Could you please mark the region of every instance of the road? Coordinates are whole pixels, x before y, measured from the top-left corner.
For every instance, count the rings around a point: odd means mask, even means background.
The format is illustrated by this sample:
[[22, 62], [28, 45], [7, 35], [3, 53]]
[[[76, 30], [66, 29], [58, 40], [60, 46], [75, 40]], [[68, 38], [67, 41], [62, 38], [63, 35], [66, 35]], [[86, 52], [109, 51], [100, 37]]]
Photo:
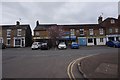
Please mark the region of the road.
[[[69, 63], [76, 59], [82, 57], [95, 54], [110, 53], [115, 53], [119, 50], [116, 48], [112, 48], [104, 46], [98, 46], [96, 47], [81, 47], [80, 49], [76, 49], [58, 50], [53, 49], [47, 50], [31, 50], [29, 47], [25, 48], [9, 48], [2, 50], [2, 70], [3, 78], [68, 78], [67, 70]], [[77, 78], [81, 78], [80, 75], [79, 77], [75, 77]], [[74, 70], [76, 73], [75, 69]]]

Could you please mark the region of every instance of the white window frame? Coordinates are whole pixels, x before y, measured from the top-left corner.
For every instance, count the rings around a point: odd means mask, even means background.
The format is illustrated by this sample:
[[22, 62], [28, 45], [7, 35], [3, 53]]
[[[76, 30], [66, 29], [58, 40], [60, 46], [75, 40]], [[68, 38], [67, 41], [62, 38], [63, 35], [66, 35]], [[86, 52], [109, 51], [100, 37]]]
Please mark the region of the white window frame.
[[22, 32], [22, 29], [17, 29], [17, 36], [21, 36]]
[[100, 42], [104, 42], [104, 39], [102, 38], [100, 38]]
[[112, 33], [113, 32], [112, 28], [109, 28], [109, 33]]
[[99, 34], [102, 35], [104, 34], [104, 32], [103, 28], [100, 28], [99, 30]]
[[[11, 38], [7, 38], [7, 43], [5, 43], [9, 46], [11, 43]], [[8, 40], [10, 40], [10, 44], [8, 44]]]
[[11, 36], [11, 29], [7, 29], [7, 37]]
[[111, 24], [114, 24], [115, 22], [115, 20], [113, 19], [111, 19]]
[[89, 29], [89, 34], [92, 35], [93, 35], [94, 31], [93, 33], [93, 29]]
[[34, 33], [36, 34], [34, 35], [39, 36], [40, 35], [38, 31]]
[[75, 35], [75, 29], [70, 29], [70, 33], [72, 37], [73, 36]]
[[115, 33], [118, 33], [118, 28], [115, 28]]
[[81, 34], [80, 32], [80, 35], [85, 35], [84, 34], [84, 30], [85, 29], [80, 29], [80, 31], [83, 31], [83, 33]]
[[[88, 38], [88, 42], [88, 43], [93, 43], [93, 38]], [[89, 41], [90, 39], [92, 41], [90, 42]]]

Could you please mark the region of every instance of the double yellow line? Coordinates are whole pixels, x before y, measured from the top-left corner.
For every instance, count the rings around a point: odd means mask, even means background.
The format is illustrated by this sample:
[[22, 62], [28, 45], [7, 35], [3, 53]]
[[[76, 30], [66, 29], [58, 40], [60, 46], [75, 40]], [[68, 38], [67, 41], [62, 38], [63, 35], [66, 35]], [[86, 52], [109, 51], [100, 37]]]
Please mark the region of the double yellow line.
[[[93, 56], [97, 54], [89, 55], [84, 57], [80, 57], [80, 58], [76, 59], [69, 63], [68, 67], [67, 67], [67, 73], [69, 78], [70, 78], [70, 80], [76, 80], [76, 79], [73, 73], [73, 67], [74, 67], [74, 65], [78, 61], [80, 62], [83, 59], [88, 57]], [[97, 55], [98, 55], [98, 54]]]

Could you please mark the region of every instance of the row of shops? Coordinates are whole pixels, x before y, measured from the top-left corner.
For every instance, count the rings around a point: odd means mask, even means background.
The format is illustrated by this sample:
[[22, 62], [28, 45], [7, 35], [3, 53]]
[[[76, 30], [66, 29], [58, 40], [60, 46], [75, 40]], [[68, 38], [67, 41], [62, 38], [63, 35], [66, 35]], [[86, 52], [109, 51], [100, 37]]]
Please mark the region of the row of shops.
[[[65, 36], [58, 40], [57, 43], [64, 41], [67, 45], [71, 44], [71, 42], [76, 42], [81, 46], [87, 46], [100, 45], [106, 45], [106, 42], [109, 41], [120, 41], [120, 35], [107, 35], [105, 36], [101, 36], [97, 37], [91, 36], [93, 37], [78, 37], [74, 36], [70, 37], [69, 36]], [[36, 41], [44, 42], [48, 42], [50, 40], [48, 38], [44, 38], [36, 37]]]

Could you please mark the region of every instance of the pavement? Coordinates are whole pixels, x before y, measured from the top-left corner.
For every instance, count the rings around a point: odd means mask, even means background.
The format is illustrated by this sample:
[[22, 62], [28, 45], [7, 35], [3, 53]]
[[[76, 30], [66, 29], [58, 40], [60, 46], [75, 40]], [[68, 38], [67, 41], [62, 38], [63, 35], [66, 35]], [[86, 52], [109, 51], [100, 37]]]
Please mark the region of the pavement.
[[105, 54], [100, 54], [88, 57], [81, 60], [80, 61], [78, 65], [79, 71], [83, 74], [84, 78], [87, 78], [88, 80], [91, 79], [89, 80], [93, 79], [91, 80], [97, 80], [94, 78], [104, 78], [104, 79], [108, 78], [113, 79], [117, 79], [118, 77], [118, 65], [119, 67], [118, 62], [118, 53], [103, 53]]

